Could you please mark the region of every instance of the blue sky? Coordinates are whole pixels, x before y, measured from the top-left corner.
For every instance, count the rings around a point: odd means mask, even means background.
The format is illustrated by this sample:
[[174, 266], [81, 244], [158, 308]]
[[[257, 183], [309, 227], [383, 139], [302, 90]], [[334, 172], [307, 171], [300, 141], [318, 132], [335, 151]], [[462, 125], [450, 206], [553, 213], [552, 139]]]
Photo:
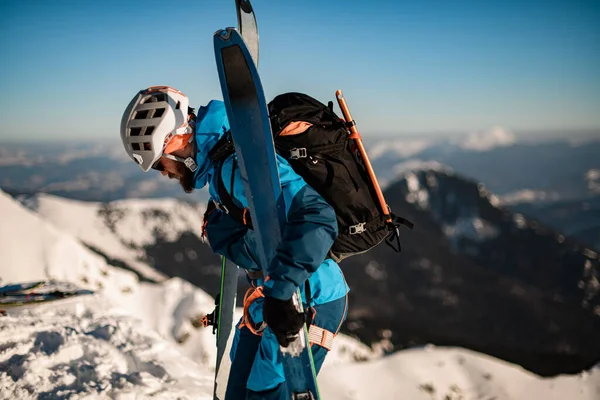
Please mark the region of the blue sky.
[[[464, 133], [499, 125], [516, 132], [600, 129], [600, 2], [594, 0], [536, 1], [382, 1], [315, 1], [254, 0], [261, 38], [260, 72], [268, 99], [284, 91], [304, 91], [324, 101], [333, 100], [335, 89], [343, 89], [362, 135], [397, 135], [451, 132]], [[212, 34], [218, 29], [237, 24], [233, 1], [214, 0], [192, 1], [28, 1], [6, 0], [0, 1], [0, 80], [3, 95], [0, 99], [0, 140], [87, 139], [117, 137], [121, 113], [137, 90], [153, 85], [171, 85], [185, 92], [196, 106], [221, 97], [212, 49]]]

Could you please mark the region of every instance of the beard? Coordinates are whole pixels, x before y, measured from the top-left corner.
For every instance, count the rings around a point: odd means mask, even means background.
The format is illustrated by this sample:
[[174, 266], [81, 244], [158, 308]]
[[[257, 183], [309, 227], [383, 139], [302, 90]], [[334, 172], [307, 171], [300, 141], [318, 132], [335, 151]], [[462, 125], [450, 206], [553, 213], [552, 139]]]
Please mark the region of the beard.
[[194, 180], [194, 172], [193, 172], [186, 167], [184, 167], [183, 175], [179, 178], [179, 182], [186, 194], [187, 193], [192, 193], [195, 187], [194, 186], [195, 181]]
[[181, 163], [177, 169], [177, 173], [175, 174], [169, 173], [168, 176], [171, 179], [176, 179], [179, 181], [180, 185], [186, 193], [191, 193], [194, 191], [195, 187], [194, 173]]

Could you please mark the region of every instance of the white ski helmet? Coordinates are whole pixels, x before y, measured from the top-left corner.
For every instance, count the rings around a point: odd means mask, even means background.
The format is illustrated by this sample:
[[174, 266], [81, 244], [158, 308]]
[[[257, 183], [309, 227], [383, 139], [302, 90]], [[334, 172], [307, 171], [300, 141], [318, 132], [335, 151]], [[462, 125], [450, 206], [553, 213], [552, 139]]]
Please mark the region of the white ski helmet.
[[139, 92], [131, 101], [127, 107], [122, 117], [120, 131], [123, 144], [129, 156], [140, 165], [145, 173], [160, 159], [166, 146], [175, 135], [179, 135], [192, 133], [188, 123], [188, 112], [189, 100], [184, 94], [177, 90], [168, 86], [153, 86]]

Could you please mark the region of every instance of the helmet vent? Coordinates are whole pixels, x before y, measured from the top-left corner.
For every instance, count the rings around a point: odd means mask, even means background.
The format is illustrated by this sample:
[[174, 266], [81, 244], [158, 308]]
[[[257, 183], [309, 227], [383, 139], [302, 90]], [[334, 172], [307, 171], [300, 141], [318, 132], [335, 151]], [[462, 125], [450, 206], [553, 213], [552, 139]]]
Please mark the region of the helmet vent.
[[154, 102], [165, 102], [166, 100], [166, 95], [163, 93], [156, 93], [149, 96], [142, 101], [141, 104], [144, 104]]
[[136, 127], [138, 128], [130, 128], [130, 136], [140, 136], [141, 134], [142, 128], [140, 127]]
[[155, 109], [153, 114], [152, 117], [153, 118], [159, 118], [164, 114], [165, 108], [158, 108], [160, 109]]
[[138, 143], [131, 143], [132, 149], [135, 151], [137, 151], [141, 150], [140, 144]]
[[175, 108], [178, 109], [180, 109], [181, 103], [182, 102], [178, 101]]
[[134, 116], [133, 120], [145, 119], [147, 118], [150, 110], [140, 110], [142, 111], [137, 111]]
[[155, 128], [154, 126], [148, 126], [147, 128], [146, 126], [145, 132], [142, 134], [145, 136], [153, 135], [152, 134]]

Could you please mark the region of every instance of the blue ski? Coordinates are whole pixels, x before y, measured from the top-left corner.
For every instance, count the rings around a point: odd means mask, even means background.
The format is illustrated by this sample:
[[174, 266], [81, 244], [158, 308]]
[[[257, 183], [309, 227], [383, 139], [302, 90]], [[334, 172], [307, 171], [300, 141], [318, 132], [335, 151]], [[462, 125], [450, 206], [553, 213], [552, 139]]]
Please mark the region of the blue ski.
[[[286, 218], [267, 106], [259, 75], [248, 48], [239, 33], [233, 27], [216, 32], [214, 38], [215, 55], [223, 95], [242, 176], [259, 249], [259, 261], [266, 275], [270, 274], [268, 268], [281, 241], [281, 228]], [[285, 372], [287, 385], [290, 390], [290, 399], [297, 400], [319, 399], [319, 395], [314, 364], [310, 350], [306, 326], [298, 334], [295, 341], [287, 348], [281, 348], [282, 360]], [[301, 312], [302, 308], [299, 289], [294, 296], [294, 301]]]
[[38, 281], [34, 282], [30, 282], [8, 285], [0, 287], [0, 296], [7, 296], [19, 294], [27, 294], [44, 285], [48, 282], [46, 281]]

